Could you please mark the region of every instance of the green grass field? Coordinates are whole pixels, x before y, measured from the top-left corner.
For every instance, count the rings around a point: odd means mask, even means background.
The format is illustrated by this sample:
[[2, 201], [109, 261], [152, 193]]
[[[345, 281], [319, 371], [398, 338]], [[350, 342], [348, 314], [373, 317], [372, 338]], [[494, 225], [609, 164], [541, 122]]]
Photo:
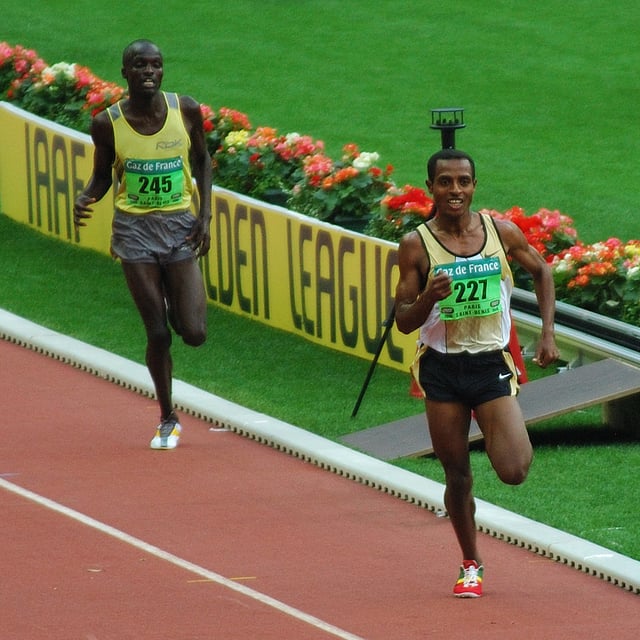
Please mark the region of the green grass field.
[[[582, 240], [593, 241], [614, 235], [626, 240], [640, 236], [633, 216], [640, 163], [640, 144], [635, 129], [637, 46], [640, 7], [617, 12], [600, 0], [562, 3], [546, 0], [533, 4], [471, 0], [459, 8], [417, 1], [303, 1], [165, 2], [151, 17], [148, 5], [117, 0], [103, 5], [84, 1], [55, 0], [28, 7], [15, 2], [3, 8], [3, 40], [35, 48], [49, 63], [62, 61], [83, 63], [104, 79], [118, 82], [122, 47], [137, 36], [155, 39], [165, 51], [165, 87], [190, 94], [213, 107], [226, 106], [247, 112], [254, 125], [276, 126], [281, 132], [297, 131], [324, 140], [331, 155], [339, 155], [342, 144], [353, 141], [394, 165], [396, 182], [422, 185], [425, 157], [439, 146], [439, 135], [429, 129], [429, 108], [463, 106], [468, 127], [458, 135], [458, 145], [477, 157], [479, 181], [476, 204], [501, 209], [517, 204], [531, 212], [540, 207], [558, 209], [574, 218]], [[369, 364], [211, 307], [209, 343], [195, 352], [175, 343], [175, 377], [330, 438], [422, 411], [420, 403], [408, 397], [408, 376], [379, 367], [356, 420], [349, 417]], [[473, 453], [477, 496], [640, 560], [637, 506], [640, 443], [626, 441], [602, 428], [597, 410], [582, 411], [530, 429], [537, 455], [529, 480], [519, 488], [501, 486], [481, 451]], [[118, 267], [107, 258], [46, 239], [0, 216], [0, 307], [142, 363], [143, 333]], [[401, 466], [441, 481], [437, 460], [402, 460]]]
[[34, 3], [4, 3], [2, 39], [34, 48], [50, 63], [61, 61], [84, 63], [102, 78], [120, 83], [120, 55], [125, 44], [140, 36], [156, 40], [165, 52], [165, 86], [193, 96], [213, 107], [227, 106], [246, 112], [254, 124], [274, 126], [282, 133], [296, 131], [323, 140], [334, 157], [339, 155], [343, 144], [356, 141], [363, 150], [380, 152], [383, 162], [394, 164], [396, 182], [423, 185], [425, 158], [439, 146], [439, 134], [429, 129], [431, 108], [464, 106], [467, 128], [458, 133], [458, 145], [476, 156], [479, 180], [477, 205], [503, 210], [517, 204], [531, 213], [542, 207], [558, 209], [575, 219], [581, 238], [589, 243], [616, 233], [623, 240], [637, 237], [635, 185], [640, 182], [640, 138], [636, 130], [638, 95], [636, 71], [640, 64], [637, 34], [640, 30], [640, 5], [629, 4], [617, 12], [604, 0], [540, 0], [534, 4], [505, 0], [470, 0], [458, 6], [417, 0], [324, 0], [196, 0], [186, 3], [168, 0], [150, 16], [148, 6], [123, 0], [100, 4], [86, 0], [56, 0]]

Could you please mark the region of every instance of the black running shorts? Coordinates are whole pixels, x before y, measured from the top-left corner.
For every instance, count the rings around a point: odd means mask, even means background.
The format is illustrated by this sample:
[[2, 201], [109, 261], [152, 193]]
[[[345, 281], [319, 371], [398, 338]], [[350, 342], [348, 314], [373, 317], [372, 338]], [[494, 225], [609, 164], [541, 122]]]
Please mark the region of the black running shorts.
[[508, 351], [495, 351], [476, 354], [463, 353], [459, 354], [442, 354], [428, 347], [420, 360], [419, 377], [421, 385], [425, 392], [427, 400], [462, 403], [472, 408], [500, 397], [518, 395], [517, 371], [511, 355]]

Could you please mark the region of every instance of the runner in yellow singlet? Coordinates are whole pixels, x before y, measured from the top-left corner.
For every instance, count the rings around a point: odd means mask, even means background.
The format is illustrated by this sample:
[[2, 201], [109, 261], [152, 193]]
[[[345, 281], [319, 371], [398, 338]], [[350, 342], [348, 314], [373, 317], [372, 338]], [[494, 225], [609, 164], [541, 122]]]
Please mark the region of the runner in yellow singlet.
[[[111, 187], [114, 168], [118, 179], [111, 242], [112, 254], [120, 259], [129, 289], [143, 321], [147, 335], [146, 362], [153, 380], [160, 409], [160, 422], [149, 446], [154, 449], [172, 449], [177, 446], [182, 428], [175, 413], [172, 400], [171, 326], [187, 345], [198, 346], [206, 340], [206, 298], [204, 284], [197, 258], [207, 253], [210, 245], [211, 193], [211, 160], [206, 147], [200, 104], [191, 98], [161, 91], [163, 58], [158, 46], [147, 40], [136, 40], [124, 49], [122, 63], [122, 74], [128, 85], [129, 96], [94, 117], [91, 134], [95, 147], [93, 172], [87, 185], [74, 202], [74, 222], [77, 228], [85, 226], [93, 211], [91, 205], [105, 196]], [[197, 188], [198, 211], [192, 213]]]

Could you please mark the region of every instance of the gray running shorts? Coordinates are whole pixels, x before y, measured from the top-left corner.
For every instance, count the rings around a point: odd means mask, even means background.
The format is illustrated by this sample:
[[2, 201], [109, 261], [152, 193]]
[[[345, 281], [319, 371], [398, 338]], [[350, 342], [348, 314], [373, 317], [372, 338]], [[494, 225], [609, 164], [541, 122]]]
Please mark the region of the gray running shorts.
[[125, 262], [134, 262], [167, 264], [197, 257], [194, 249], [186, 239], [190, 235], [196, 220], [193, 214], [189, 211], [182, 211], [174, 213], [153, 213], [138, 215], [127, 214], [116, 210], [113, 221], [112, 228], [111, 249], [114, 256]]

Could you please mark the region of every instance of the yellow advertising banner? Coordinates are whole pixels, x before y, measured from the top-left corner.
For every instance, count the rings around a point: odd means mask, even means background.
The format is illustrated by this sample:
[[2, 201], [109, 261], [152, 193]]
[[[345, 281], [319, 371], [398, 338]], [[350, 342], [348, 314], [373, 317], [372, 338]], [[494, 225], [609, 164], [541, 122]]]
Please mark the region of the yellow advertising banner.
[[[282, 330], [297, 334], [313, 342], [370, 360], [381, 343], [386, 321], [392, 309], [395, 286], [398, 277], [397, 245], [324, 223], [282, 208], [214, 187], [212, 196], [211, 250], [202, 263], [208, 295], [212, 303]], [[5, 103], [0, 103], [0, 127], [3, 143], [0, 149], [0, 210], [5, 214], [44, 233], [74, 244], [109, 254], [110, 229], [113, 212], [113, 191], [95, 206], [92, 221], [78, 232], [72, 225], [72, 203], [91, 175], [93, 147], [90, 137], [35, 116]], [[416, 336], [402, 335], [394, 325], [378, 357], [381, 364], [407, 371], [414, 354]]]
[[96, 203], [93, 218], [81, 235], [73, 228], [72, 209], [74, 198], [83, 188], [91, 173], [93, 157], [93, 146], [90, 137], [33, 115], [6, 103], [0, 103], [0, 129], [2, 140], [0, 151], [0, 206], [2, 213], [41, 232], [75, 244], [109, 254], [111, 221], [113, 214], [113, 194]]
[[[366, 358], [371, 358], [380, 343], [386, 320], [392, 308], [397, 274], [397, 245], [375, 239], [221, 189], [213, 189], [212, 251], [205, 259], [205, 277], [210, 299], [234, 311], [296, 334], [323, 345]], [[402, 336], [394, 326], [380, 355], [380, 363], [407, 370], [415, 350], [415, 337]]]

